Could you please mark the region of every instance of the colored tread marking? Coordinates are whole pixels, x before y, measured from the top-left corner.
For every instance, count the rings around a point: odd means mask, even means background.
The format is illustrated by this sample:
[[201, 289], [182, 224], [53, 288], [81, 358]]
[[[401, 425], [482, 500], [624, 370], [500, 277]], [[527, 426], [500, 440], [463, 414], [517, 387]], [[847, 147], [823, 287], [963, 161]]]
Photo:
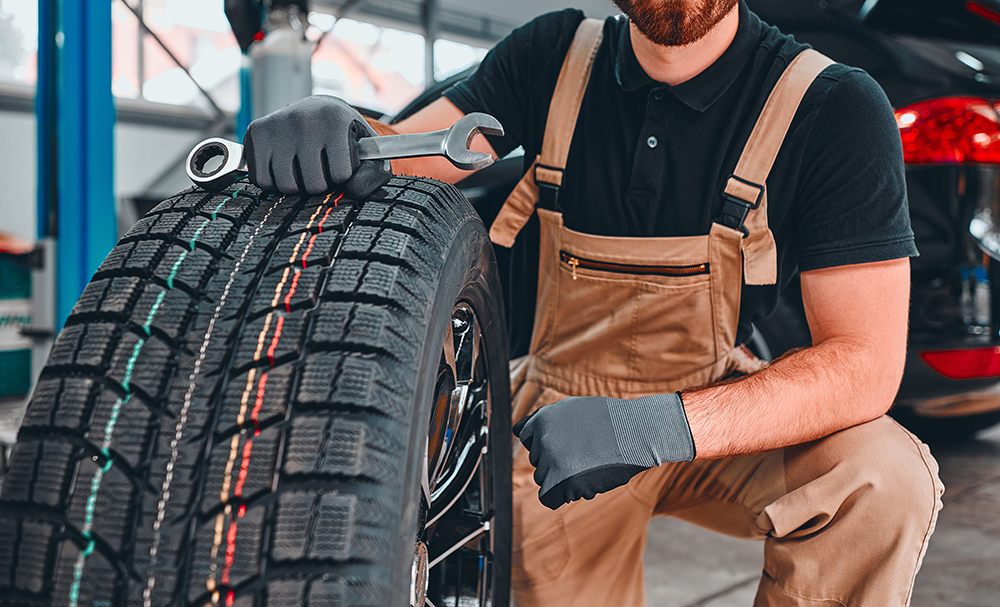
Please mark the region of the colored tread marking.
[[302, 258], [302, 264], [304, 270], [307, 266], [307, 259], [311, 252], [316, 239], [319, 234], [314, 234], [310, 239], [308, 246]]
[[131, 392], [124, 397], [116, 399], [106, 425], [102, 445], [100, 452], [106, 459], [106, 463], [96, 471], [91, 481], [91, 491], [86, 503], [84, 523], [80, 534], [89, 541], [77, 559], [74, 568], [74, 578], [70, 590], [69, 603], [70, 607], [76, 607], [78, 600], [81, 580], [86, 559], [93, 553], [96, 544], [92, 537], [92, 529], [96, 508], [97, 496], [103, 477], [110, 469], [113, 463], [109, 449], [117, 420], [123, 407], [131, 398]]
[[[220, 492], [220, 500], [226, 504], [225, 514], [231, 515], [231, 507], [228, 503], [233, 471], [236, 458], [239, 453], [239, 443], [241, 432], [233, 435], [230, 446], [230, 451], [224, 473], [222, 488]], [[209, 578], [205, 581], [209, 591], [214, 591], [216, 587], [216, 574], [217, 566], [215, 562], [223, 537], [223, 527], [225, 515], [219, 514], [216, 523], [216, 531], [213, 537], [213, 544], [210, 554], [211, 561]], [[240, 400], [240, 409], [237, 416], [237, 425], [244, 424], [249, 401], [249, 396], [253, 386], [257, 368], [251, 368], [248, 373], [248, 379]], [[267, 313], [264, 324], [257, 338], [257, 346], [253, 357], [253, 361], [259, 361], [264, 347], [265, 339], [270, 327], [274, 314]], [[222, 583], [228, 585], [228, 567], [224, 564]], [[262, 399], [259, 387], [257, 399]], [[279, 323], [283, 322], [283, 318], [279, 317]], [[227, 556], [229, 549], [227, 540]], [[266, 378], [266, 372], [261, 379]], [[230, 521], [231, 526], [236, 523]]]
[[285, 305], [286, 313], [290, 313], [290, 303], [293, 296], [296, 290], [299, 279], [301, 275], [301, 271], [296, 270], [294, 274], [293, 280], [291, 285], [289, 291], [284, 300]]
[[[234, 518], [229, 502], [236, 457], [239, 453], [240, 432], [233, 435], [230, 445], [230, 452], [225, 469], [220, 498], [226, 505], [225, 512], [217, 515], [210, 557], [210, 573], [206, 583], [207, 589], [212, 593], [212, 604], [218, 603], [219, 597], [216, 582], [216, 558], [225, 535], [226, 547], [221, 583], [228, 586], [235, 553], [235, 544], [238, 518], [242, 518], [246, 510], [245, 504], [240, 505]], [[263, 372], [260, 377], [251, 418], [254, 428], [254, 437], [261, 433], [258, 416], [263, 404], [268, 372]], [[241, 497], [249, 466], [249, 460], [252, 449], [252, 438], [248, 438], [243, 449], [243, 457], [233, 493], [235, 497]], [[293, 264], [317, 217], [331, 197], [331, 192], [311, 215], [288, 260], [288, 264]], [[241, 427], [245, 422], [249, 399], [257, 369], [252, 367], [248, 373], [246, 385], [240, 399], [240, 406], [236, 422]], [[275, 323], [275, 331], [267, 351], [267, 355], [270, 365], [274, 367], [274, 354], [280, 339], [285, 318], [280, 315]], [[269, 311], [257, 339], [257, 346], [253, 358], [259, 362], [274, 314]], [[272, 308], [277, 307], [291, 268], [286, 266], [276, 287], [271, 304]], [[296, 289], [301, 272], [296, 268], [289, 293], [285, 298], [286, 313], [290, 311], [290, 301]], [[303, 268], [316, 237], [314, 233], [302, 258]], [[232, 590], [227, 593], [226, 603], [231, 606], [235, 597]], [[329, 215], [332, 209], [328, 208], [318, 229]], [[228, 529], [223, 530], [227, 517], [229, 521]]]
[[[242, 458], [239, 475], [234, 490], [234, 496], [238, 497], [242, 497], [243, 490], [248, 474], [250, 456], [252, 451], [253, 438], [248, 438], [244, 444]], [[240, 518], [245, 508], [241, 504]]]
[[234, 561], [235, 551], [235, 542], [237, 530], [237, 524], [235, 520], [231, 520], [226, 539], [227, 544], [223, 570], [221, 579], [221, 583], [227, 587], [230, 583], [230, 573], [232, 565]]
[[[146, 340], [140, 338], [134, 346], [130, 357], [126, 364], [126, 371], [121, 384], [126, 396], [116, 399], [104, 431], [104, 436], [100, 453], [105, 459], [105, 463], [96, 471], [91, 481], [91, 491], [85, 506], [85, 517], [81, 535], [88, 540], [88, 544], [77, 558], [74, 569], [74, 579], [71, 585], [69, 596], [69, 607], [77, 607], [80, 587], [85, 561], [94, 551], [96, 544], [92, 537], [92, 530], [96, 509], [97, 498], [103, 477], [114, 466], [110, 450], [115, 427], [123, 406], [129, 402], [133, 394], [130, 388], [131, 379], [137, 359]], [[151, 334], [152, 323], [166, 296], [167, 291], [161, 291], [151, 307], [142, 328], [148, 338]], [[167, 279], [168, 290], [173, 288], [173, 283], [181, 263], [190, 251], [183, 251], [172, 267]], [[204, 220], [202, 224], [195, 232], [189, 243], [190, 250], [194, 250], [197, 239], [210, 221]], [[217, 217], [213, 211], [212, 218]], [[215, 210], [221, 208], [221, 203]]]
[[[253, 360], [258, 361], [260, 360], [260, 356], [263, 351], [265, 338], [270, 328], [271, 323], [274, 317], [274, 312], [270, 312], [266, 315], [264, 324], [260, 333], [258, 336], [257, 347]], [[242, 424], [242, 421], [238, 422]]]
[[291, 272], [291, 267], [286, 267], [283, 272], [282, 276], [275, 288], [274, 295], [271, 304], [271, 308], [276, 307], [281, 298], [281, 294], [290, 272]]
[[224, 503], [228, 502], [229, 498], [229, 492], [231, 485], [231, 475], [235, 461], [236, 455], [238, 454], [239, 440], [239, 434], [235, 434], [232, 438], [230, 447], [231, 449], [229, 458], [227, 462], [223, 484], [220, 494], [221, 501]]
[[179, 444], [181, 440], [199, 375], [206, 356], [215, 325], [228, 298], [229, 293], [237, 275], [261, 229], [283, 198], [268, 210], [256, 227], [229, 276], [228, 280], [208, 326], [193, 369], [189, 377], [189, 384], [175, 429], [174, 437], [170, 443], [171, 455], [166, 468], [166, 475], [161, 488], [161, 497], [157, 505], [157, 516], [153, 524], [153, 541], [150, 547], [150, 562], [147, 569], [150, 573], [147, 579], [147, 585], [143, 592], [143, 607], [152, 607], [152, 595], [156, 581], [156, 564], [159, 546], [162, 536], [161, 527], [166, 515], [166, 505], [170, 498], [170, 487], [172, 483], [174, 467], [179, 457]]
[[293, 249], [292, 253], [289, 258], [288, 261], [289, 264], [294, 263], [296, 257], [301, 246], [309, 232], [303, 232], [300, 236], [298, 241]]
[[151, 325], [154, 317], [160, 306], [165, 298], [167, 291], [160, 291], [156, 300], [151, 308], [146, 320], [142, 327], [148, 338], [151, 334]]
[[[241, 504], [238, 510], [237, 517], [230, 519], [230, 526], [227, 535], [227, 544], [225, 562], [222, 577], [222, 583], [227, 586], [230, 584], [230, 572], [234, 561], [237, 530], [237, 519], [243, 517], [246, 511], [245, 504]], [[249, 462], [252, 450], [253, 438], [248, 438], [244, 445], [239, 475], [234, 491], [235, 497], [242, 497], [242, 490], [248, 474]]]
[[[305, 253], [303, 254], [302, 261], [303, 269], [307, 268], [307, 259], [312, 250], [313, 246], [318, 235], [322, 233], [323, 229], [323, 225], [329, 216], [333, 208], [328, 208], [322, 219], [318, 225], [318, 232], [311, 237]], [[335, 207], [344, 194], [342, 193], [334, 200], [334, 207]], [[327, 200], [329, 200], [330, 195], [328, 195]]]
[[[316, 211], [312, 215], [306, 225], [306, 230], [301, 235], [293, 250], [291, 255], [289, 258], [288, 263], [294, 263], [295, 259], [302, 244], [308, 234], [308, 231], [311, 227], [316, 217], [323, 208], [322, 205], [317, 207]], [[328, 194], [327, 199], [330, 198]]]
[[216, 221], [218, 211], [230, 200], [233, 200], [242, 192], [242, 187], [234, 192], [229, 200], [225, 200], [217, 205], [211, 214], [211, 219]]
[[265, 322], [258, 337], [257, 347], [254, 354], [254, 361], [258, 361], [263, 350], [264, 339], [269, 329], [274, 316], [274, 312], [269, 312], [265, 318]]
[[284, 321], [284, 316], [278, 318], [272, 340], [267, 352], [267, 356], [271, 367], [274, 368], [274, 354], [280, 338]]
[[174, 289], [174, 279], [179, 269], [181, 263], [189, 252], [185, 250], [181, 254], [172, 267], [167, 279], [167, 285], [169, 289]]
[[191, 251], [195, 251], [196, 243], [197, 239], [205, 228], [211, 221], [207, 219], [203, 219], [203, 223], [198, 227], [189, 242], [189, 247]]
[[[232, 559], [235, 549], [236, 520], [231, 515], [231, 507], [227, 504], [226, 513], [230, 515], [229, 528], [226, 534], [227, 548], [223, 567], [222, 584], [228, 585]], [[223, 483], [222, 502], [228, 502], [234, 464], [239, 448], [239, 438], [242, 433], [233, 435]], [[248, 438], [244, 446], [239, 475], [233, 492], [236, 497], [242, 497], [242, 489], [246, 479], [252, 445], [252, 438]], [[260, 376], [254, 408], [251, 416], [255, 429], [254, 436], [259, 435], [259, 425], [257, 415], [262, 405], [267, 376], [266, 372]], [[248, 381], [241, 398], [241, 407], [237, 417], [237, 424], [242, 425], [245, 421], [245, 415], [256, 369], [252, 368], [248, 374]], [[259, 360], [273, 314], [269, 313], [266, 318], [264, 326], [258, 336], [258, 343], [253, 360]], [[221, 518], [217, 520], [217, 532], [214, 536], [211, 554], [213, 561], [217, 556], [222, 539]], [[213, 568], [207, 583], [210, 591], [215, 589], [215, 572]], [[280, 329], [285, 318], [278, 317], [275, 332], [276, 338], [280, 338]], [[268, 354], [273, 366], [273, 351], [278, 339], [273, 339]], [[242, 518], [246, 505], [241, 505], [238, 511], [238, 518]]]
[[268, 374], [264, 372], [261, 377], [259, 383], [254, 407], [251, 413], [251, 420], [255, 429], [254, 436], [258, 436], [260, 433], [260, 429], [258, 416], [262, 407]]
[[319, 223], [317, 227], [318, 227], [318, 233], [322, 233], [322, 231], [323, 225], [329, 216], [329, 215], [332, 210], [332, 208], [328, 208], [323, 218]]
[[133, 352], [126, 364], [126, 371], [121, 384], [123, 388], [126, 392], [130, 392], [130, 382], [134, 367], [142, 347], [145, 343], [145, 339], [139, 339], [133, 347]]
[[[212, 563], [210, 567], [211, 573], [206, 584], [209, 591], [216, 591], [216, 585], [215, 574], [217, 567], [214, 561], [217, 557], [219, 547], [221, 544], [224, 525], [225, 515], [221, 513], [216, 516], [216, 522], [214, 532], [213, 547], [210, 555]], [[217, 602], [216, 598], [213, 603]], [[218, 596], [216, 592], [215, 596]]]

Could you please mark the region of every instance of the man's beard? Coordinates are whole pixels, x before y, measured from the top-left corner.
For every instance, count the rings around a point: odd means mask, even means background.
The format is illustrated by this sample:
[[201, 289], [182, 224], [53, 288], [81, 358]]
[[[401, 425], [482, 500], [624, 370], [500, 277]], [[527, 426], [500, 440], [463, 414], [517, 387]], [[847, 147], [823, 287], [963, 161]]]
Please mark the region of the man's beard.
[[644, 36], [654, 43], [665, 46], [682, 46], [690, 44], [702, 38], [732, 10], [739, 0], [701, 0], [699, 6], [691, 0], [612, 0], [619, 8], [637, 27]]

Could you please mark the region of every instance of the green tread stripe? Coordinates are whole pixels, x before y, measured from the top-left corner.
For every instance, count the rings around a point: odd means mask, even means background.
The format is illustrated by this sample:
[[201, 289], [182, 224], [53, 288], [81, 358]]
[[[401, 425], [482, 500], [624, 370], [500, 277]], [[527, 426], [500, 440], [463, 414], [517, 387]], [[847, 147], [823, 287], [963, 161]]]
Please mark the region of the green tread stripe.
[[[96, 508], [97, 497], [103, 477], [111, 468], [113, 464], [110, 447], [115, 427], [122, 408], [131, 398], [130, 382], [135, 364], [146, 339], [139, 339], [134, 346], [132, 354], [126, 364], [126, 372], [121, 384], [126, 393], [125, 397], [116, 399], [105, 428], [104, 437], [100, 453], [105, 458], [105, 462], [95, 473], [91, 482], [91, 491], [86, 503], [84, 524], [80, 534], [89, 541], [86, 546], [79, 554], [74, 567], [74, 577], [69, 594], [69, 607], [78, 607], [79, 591], [86, 559], [94, 552], [96, 545], [92, 537], [92, 529]], [[142, 327], [148, 338], [151, 333], [150, 329], [155, 316], [165, 298], [167, 291], [161, 291], [150, 310]], [[173, 266], [167, 280], [168, 289], [173, 289], [173, 282], [181, 263], [190, 251], [183, 251]], [[210, 221], [206, 219], [195, 232], [189, 244], [191, 252], [195, 249], [196, 240]], [[216, 219], [216, 213], [227, 201], [218, 204], [211, 218]], [[241, 190], [232, 195], [233, 199]]]
[[217, 219], [217, 214], [220, 209], [230, 200], [234, 200], [241, 192], [242, 188], [235, 190], [230, 199], [224, 200], [216, 206], [211, 215], [212, 220]]
[[109, 471], [113, 463], [109, 450], [115, 426], [122, 408], [131, 398], [132, 394], [128, 393], [124, 398], [118, 398], [113, 406], [110, 416], [105, 428], [103, 443], [100, 452], [106, 459], [105, 464], [96, 471], [91, 482], [91, 491], [85, 507], [85, 517], [81, 535], [88, 540], [88, 544], [77, 558], [74, 569], [74, 579], [70, 591], [70, 607], [76, 607], [78, 601], [80, 584], [86, 558], [92, 554], [95, 548], [95, 542], [92, 538], [92, 528], [96, 507], [97, 496], [101, 483], [104, 474]]
[[184, 250], [181, 254], [177, 261], [173, 265], [167, 279], [167, 283], [168, 289], [173, 289], [174, 283], [174, 279], [179, 269], [181, 263], [187, 255], [189, 251]]
[[[166, 296], [167, 291], [161, 291], [158, 296], [152, 307], [143, 326], [142, 327], [148, 338], [151, 334], [151, 324], [155, 315]], [[173, 271], [168, 283], [172, 284]]]
[[121, 384], [124, 390], [128, 393], [130, 393], [130, 382], [133, 371], [134, 365], [137, 360], [140, 351], [146, 340], [142, 339], [139, 339], [134, 346], [132, 355], [126, 364], [126, 371]]
[[211, 220], [204, 219], [202, 224], [196, 230], [189, 242], [189, 247], [191, 251], [194, 251], [195, 249], [197, 239], [201, 234], [205, 227], [209, 224]]

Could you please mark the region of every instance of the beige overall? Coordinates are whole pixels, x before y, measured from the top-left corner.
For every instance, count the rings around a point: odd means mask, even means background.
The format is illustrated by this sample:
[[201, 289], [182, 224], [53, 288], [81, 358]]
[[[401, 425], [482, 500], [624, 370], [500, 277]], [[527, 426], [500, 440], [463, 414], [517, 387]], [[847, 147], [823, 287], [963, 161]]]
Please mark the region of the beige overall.
[[[649, 517], [668, 514], [735, 537], [765, 540], [765, 565], [756, 605], [860, 605], [882, 607], [908, 604], [912, 583], [934, 525], [942, 489], [928, 448], [885, 416], [813, 442], [756, 455], [664, 465], [639, 474], [625, 487], [551, 511], [539, 503], [526, 450], [516, 444], [514, 467], [513, 590], [519, 607], [645, 605], [642, 560]], [[588, 235], [564, 228], [559, 212], [537, 208], [538, 183], [559, 185], [581, 100], [602, 32], [602, 21], [584, 20], [563, 66], [550, 109], [542, 153], [507, 201], [490, 230], [493, 241], [508, 247], [532, 213], [537, 212], [541, 225], [538, 299], [530, 354], [512, 363], [514, 420], [567, 396], [599, 395], [626, 398], [670, 392], [757, 370], [763, 365], [744, 349], [735, 347], [742, 284], [773, 284], [776, 279], [775, 243], [768, 227], [763, 184], [802, 96], [814, 78], [830, 61], [815, 51], [805, 51], [787, 68], [765, 107], [726, 190], [752, 207], [744, 223], [748, 233], [715, 222], [707, 236], [664, 238], [625, 238]]]

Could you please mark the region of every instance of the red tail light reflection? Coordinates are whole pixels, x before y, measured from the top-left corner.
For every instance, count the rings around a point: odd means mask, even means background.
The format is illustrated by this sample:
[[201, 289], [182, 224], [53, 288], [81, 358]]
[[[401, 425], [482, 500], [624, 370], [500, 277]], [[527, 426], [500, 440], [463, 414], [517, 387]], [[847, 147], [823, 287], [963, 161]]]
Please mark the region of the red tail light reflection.
[[901, 135], [905, 162], [909, 164], [1000, 163], [1000, 119], [993, 107], [986, 99], [970, 97], [951, 97], [922, 101], [895, 111], [895, 117]]
[[1000, 376], [1000, 347], [987, 348], [922, 352], [920, 356], [928, 366], [940, 374], [950, 379], [958, 380], [990, 378]]

